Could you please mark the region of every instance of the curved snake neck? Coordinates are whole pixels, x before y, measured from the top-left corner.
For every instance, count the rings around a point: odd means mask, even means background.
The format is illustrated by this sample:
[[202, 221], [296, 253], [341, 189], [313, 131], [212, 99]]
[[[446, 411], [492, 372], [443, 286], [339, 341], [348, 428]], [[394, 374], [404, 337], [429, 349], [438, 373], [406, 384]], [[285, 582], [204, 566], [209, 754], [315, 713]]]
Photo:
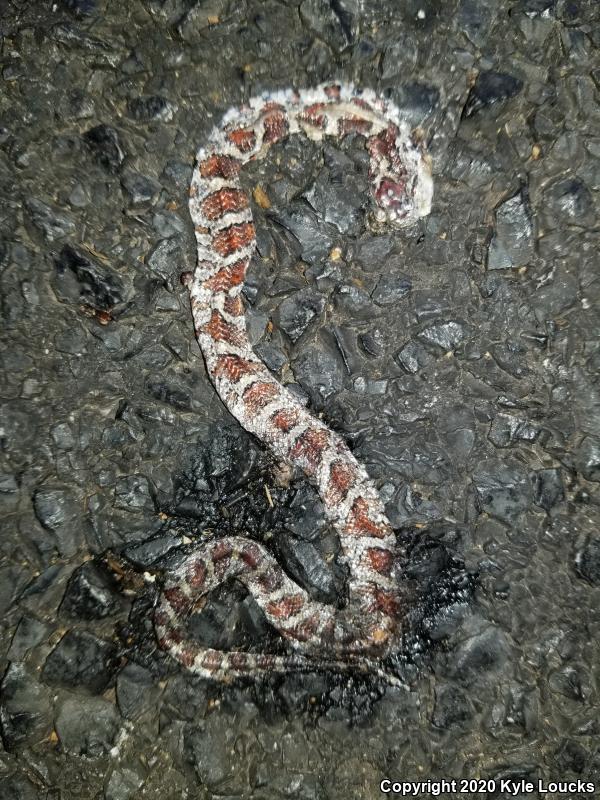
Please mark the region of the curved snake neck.
[[[159, 645], [195, 674], [220, 679], [251, 673], [322, 668], [377, 669], [377, 661], [387, 654], [399, 637], [402, 609], [399, 589], [393, 571], [398, 546], [375, 486], [339, 436], [310, 414], [269, 371], [253, 351], [247, 336], [241, 292], [247, 268], [257, 241], [248, 197], [239, 185], [239, 173], [244, 163], [262, 157], [270, 145], [301, 131], [313, 140], [356, 133], [364, 136], [370, 157], [369, 178], [378, 221], [405, 227], [430, 212], [432, 189], [429, 161], [411, 136], [396, 107], [369, 90], [359, 91], [350, 86], [330, 84], [306, 91], [285, 91], [251, 99], [247, 106], [229, 111], [198, 153], [190, 189], [190, 211], [195, 227], [198, 255], [196, 270], [187, 279], [195, 331], [211, 380], [227, 408], [246, 430], [256, 435], [282, 461], [301, 468], [320, 494], [327, 518], [339, 535], [342, 557], [349, 569], [347, 605], [341, 610], [312, 600], [306, 591], [289, 578], [266, 548], [245, 537], [227, 537], [201, 544], [168, 576], [153, 618]], [[216, 586], [233, 577], [243, 582], [261, 607], [267, 619], [293, 647], [293, 656], [218, 651], [187, 640], [185, 620]]]

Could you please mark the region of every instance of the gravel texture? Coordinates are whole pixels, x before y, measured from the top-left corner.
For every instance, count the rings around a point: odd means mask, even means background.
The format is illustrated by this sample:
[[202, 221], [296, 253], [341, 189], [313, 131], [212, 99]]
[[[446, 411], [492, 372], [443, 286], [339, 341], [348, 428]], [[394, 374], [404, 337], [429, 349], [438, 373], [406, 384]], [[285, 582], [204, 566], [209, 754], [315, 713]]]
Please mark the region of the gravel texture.
[[[495, 778], [600, 781], [600, 539], [598, 523], [600, 456], [598, 225], [600, 202], [600, 6], [593, 0], [377, 0], [172, 0], [5, 2], [0, 10], [0, 268], [3, 327], [0, 438], [0, 671], [0, 800], [225, 798], [327, 800], [380, 797], [380, 779]], [[335, 603], [346, 586], [336, 538], [326, 527], [319, 500], [298, 475], [283, 487], [268, 453], [230, 418], [206, 378], [179, 273], [192, 268], [195, 256], [186, 196], [195, 150], [224, 109], [263, 89], [311, 85], [335, 77], [390, 95], [426, 137], [433, 160], [436, 192], [432, 214], [410, 233], [368, 232], [365, 152], [359, 140], [317, 145], [295, 137], [243, 173], [255, 203], [259, 247], [245, 291], [251, 340], [269, 367], [348, 441], [379, 487], [399, 536], [411, 546], [406, 578], [415, 595], [406, 640], [393, 662], [407, 687], [388, 689], [371, 680], [314, 673], [220, 687], [191, 677], [156, 649], [150, 621], [160, 575], [177, 561], [181, 546], [198, 536], [241, 531], [270, 544], [283, 566], [318, 598]], [[279, 650], [282, 644], [241, 587], [224, 586], [192, 622], [191, 633], [213, 646]]]

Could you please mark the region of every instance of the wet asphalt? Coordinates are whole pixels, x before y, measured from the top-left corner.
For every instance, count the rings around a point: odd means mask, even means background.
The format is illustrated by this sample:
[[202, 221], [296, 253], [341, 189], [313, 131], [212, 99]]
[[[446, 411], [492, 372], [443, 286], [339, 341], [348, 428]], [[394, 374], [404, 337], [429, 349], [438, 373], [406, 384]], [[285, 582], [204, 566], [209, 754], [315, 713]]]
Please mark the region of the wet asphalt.
[[[222, 798], [328, 800], [382, 797], [379, 781], [478, 778], [494, 781], [479, 796], [503, 798], [502, 779], [600, 782], [600, 538], [598, 527], [600, 460], [598, 221], [600, 181], [600, 6], [590, 0], [434, 0], [362, 3], [358, 0], [131, 0], [61, 0], [7, 3], [0, 10], [0, 298], [3, 322], [0, 391], [0, 675], [0, 799], [5, 800]], [[406, 685], [393, 689], [364, 676], [290, 675], [221, 686], [189, 676], [156, 647], [150, 617], [161, 576], [197, 538], [243, 532], [269, 545], [285, 568], [319, 600], [338, 603], [345, 592], [345, 572], [315, 492], [297, 474], [283, 485], [268, 451], [242, 430], [216, 397], [196, 346], [181, 272], [193, 268], [195, 253], [186, 199], [195, 150], [226, 109], [265, 89], [311, 86], [333, 78], [374, 88], [393, 99], [428, 144], [436, 182], [433, 212], [412, 231], [369, 230], [366, 155], [361, 138], [315, 144], [298, 137], [278, 145], [242, 175], [254, 201], [258, 246], [244, 292], [251, 341], [271, 370], [344, 437], [377, 484], [407, 555], [404, 571], [411, 598], [404, 643], [387, 665]], [[210, 646], [283, 652], [281, 642], [242, 587], [222, 586], [189, 630]]]

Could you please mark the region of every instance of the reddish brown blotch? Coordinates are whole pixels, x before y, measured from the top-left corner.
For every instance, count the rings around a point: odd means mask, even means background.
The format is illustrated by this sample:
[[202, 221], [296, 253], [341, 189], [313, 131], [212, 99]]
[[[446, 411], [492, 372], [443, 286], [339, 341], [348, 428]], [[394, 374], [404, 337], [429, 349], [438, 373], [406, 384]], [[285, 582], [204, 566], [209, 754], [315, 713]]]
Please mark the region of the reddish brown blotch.
[[263, 557], [263, 555], [258, 545], [252, 544], [247, 544], [240, 553], [240, 558], [246, 565], [252, 569], [256, 569], [261, 562]]
[[243, 316], [245, 311], [243, 302], [240, 296], [225, 296], [223, 303], [223, 310], [231, 316], [235, 317], [239, 317]]
[[345, 529], [349, 533], [361, 536], [370, 536], [380, 538], [384, 538], [388, 532], [386, 528], [374, 522], [369, 516], [369, 507], [367, 502], [363, 497], [358, 497], [353, 504], [347, 519]]
[[346, 495], [350, 487], [357, 477], [356, 469], [341, 460], [332, 463], [330, 470], [330, 478], [327, 490], [327, 502], [333, 505], [340, 502]]
[[282, 576], [279, 570], [269, 569], [257, 576], [256, 580], [259, 585], [265, 594], [271, 594], [282, 586]]
[[235, 346], [241, 346], [245, 341], [245, 336], [243, 332], [230, 323], [226, 321], [223, 317], [217, 310], [213, 310], [211, 314], [211, 319], [201, 330], [208, 334], [214, 341], [222, 341]]
[[243, 394], [243, 400], [246, 406], [247, 410], [255, 413], [266, 406], [280, 394], [279, 386], [273, 382], [269, 382], [257, 381], [247, 388]]
[[281, 105], [274, 103], [266, 103], [264, 111], [263, 126], [264, 130], [263, 141], [267, 144], [271, 144], [279, 141], [287, 135], [289, 129], [289, 125], [285, 111]]
[[202, 560], [198, 559], [192, 563], [187, 575], [187, 579], [191, 587], [196, 590], [203, 588], [207, 573], [206, 566]]
[[290, 458], [295, 459], [304, 459], [306, 472], [310, 475], [314, 473], [320, 461], [322, 453], [329, 441], [329, 433], [325, 430], [317, 428], [309, 428], [297, 438], [289, 452]]
[[217, 232], [212, 240], [212, 244], [214, 248], [221, 256], [226, 257], [232, 254], [253, 242], [255, 237], [255, 231], [253, 223], [242, 223], [229, 226]]
[[373, 111], [372, 106], [366, 101], [360, 97], [354, 97], [350, 100], [353, 104], [365, 110], [369, 111]]
[[283, 409], [276, 412], [271, 416], [270, 420], [274, 427], [283, 432], [286, 433], [290, 430], [297, 424], [299, 417], [298, 411], [294, 409]]
[[175, 627], [171, 627], [168, 631], [165, 637], [172, 644], [180, 644], [184, 639], [184, 633], [180, 629]]
[[380, 548], [369, 548], [365, 551], [370, 565], [375, 571], [382, 575], [389, 576], [393, 565], [393, 554], [388, 550]]
[[245, 375], [262, 371], [263, 369], [262, 365], [248, 360], [234, 354], [226, 354], [218, 357], [216, 363], [214, 374], [218, 377], [227, 377], [231, 382], [236, 383], [241, 377]]
[[245, 670], [248, 665], [248, 654], [238, 651], [230, 651], [228, 654], [229, 662], [232, 668], [241, 671]]
[[219, 177], [227, 179], [238, 177], [242, 165], [239, 160], [229, 156], [221, 155], [212, 155], [199, 163], [200, 175], [204, 178], [212, 178]]
[[328, 106], [324, 103], [316, 103], [306, 107], [298, 116], [298, 119], [311, 125], [323, 129], [326, 127], [326, 116], [323, 110]]
[[203, 653], [202, 662], [202, 666], [207, 669], [213, 671], [217, 669], [221, 666], [222, 661], [225, 654], [221, 652], [216, 650], [208, 649]]
[[182, 664], [187, 668], [191, 668], [195, 661], [195, 652], [189, 647], [187, 648], [183, 648], [179, 654], [178, 657]]
[[243, 283], [248, 263], [246, 259], [242, 259], [228, 266], [223, 267], [214, 275], [203, 282], [203, 287], [212, 292], [228, 291], [230, 289]]
[[176, 587], [170, 587], [164, 590], [163, 595], [178, 615], [184, 615], [189, 609], [190, 605], [190, 601], [183, 593], [180, 588], [175, 586]]
[[253, 128], [237, 128], [226, 133], [227, 139], [241, 152], [246, 153], [252, 150], [256, 143], [256, 136]]
[[234, 213], [248, 208], [249, 202], [246, 193], [239, 189], [224, 187], [207, 196], [201, 203], [201, 213], [210, 221], [214, 221], [219, 219], [227, 213]]
[[279, 619], [287, 619], [290, 617], [295, 615], [304, 605], [304, 597], [301, 595], [295, 595], [291, 596], [285, 597], [277, 601], [271, 601], [265, 605], [265, 612]]
[[390, 124], [387, 128], [375, 136], [370, 137], [367, 142], [368, 149], [372, 156], [375, 156], [391, 158], [395, 148], [395, 142], [399, 132], [397, 126]]
[[393, 617], [397, 615], [400, 609], [400, 603], [396, 592], [385, 590], [377, 587], [374, 592], [374, 596], [376, 609], [382, 612], [388, 616]]
[[338, 121], [338, 130], [340, 137], [351, 133], [357, 133], [365, 135], [372, 129], [372, 123], [369, 121], [356, 116], [340, 118]]
[[292, 633], [293, 637], [299, 641], [306, 641], [312, 637], [316, 633], [317, 633], [320, 621], [317, 616], [310, 616], [295, 626]]
[[169, 615], [164, 611], [159, 608], [155, 611], [154, 617], [154, 621], [156, 625], [160, 627], [164, 627], [168, 625], [170, 621]]
[[212, 549], [212, 558], [214, 562], [229, 558], [233, 553], [233, 547], [230, 543], [225, 540], [216, 542]]

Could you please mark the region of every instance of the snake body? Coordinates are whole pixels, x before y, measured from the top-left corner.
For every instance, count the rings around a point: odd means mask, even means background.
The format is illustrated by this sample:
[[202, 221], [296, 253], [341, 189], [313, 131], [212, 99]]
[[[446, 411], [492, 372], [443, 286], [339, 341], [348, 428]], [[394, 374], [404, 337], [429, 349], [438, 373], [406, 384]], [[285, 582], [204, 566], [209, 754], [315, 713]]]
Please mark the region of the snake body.
[[[349, 569], [347, 603], [342, 610], [316, 601], [286, 574], [265, 546], [251, 539], [233, 535], [199, 544], [167, 577], [153, 617], [159, 646], [196, 675], [224, 680], [243, 675], [327, 667], [375, 669], [397, 641], [404, 609], [394, 569], [398, 546], [377, 490], [341, 438], [308, 411], [269, 371], [253, 351], [247, 335], [241, 291], [256, 241], [249, 199], [239, 184], [239, 173], [245, 162], [262, 157], [271, 145], [299, 132], [318, 142], [325, 136], [342, 137], [353, 132], [364, 136], [370, 157], [369, 177], [377, 222], [402, 227], [429, 213], [433, 191], [429, 162], [420, 145], [414, 142], [396, 107], [370, 90], [359, 91], [348, 85], [329, 84], [305, 91], [288, 90], [254, 98], [243, 107], [230, 110], [199, 150], [191, 183], [189, 207], [196, 234], [198, 257], [195, 272], [186, 275], [196, 335], [211, 379], [224, 404], [243, 427], [268, 446], [278, 459], [302, 470], [322, 498], [327, 519], [339, 535], [342, 557]], [[291, 645], [291, 655], [222, 651], [202, 646], [186, 637], [186, 617], [204, 603], [209, 591], [233, 577], [246, 584], [268, 620]]]

